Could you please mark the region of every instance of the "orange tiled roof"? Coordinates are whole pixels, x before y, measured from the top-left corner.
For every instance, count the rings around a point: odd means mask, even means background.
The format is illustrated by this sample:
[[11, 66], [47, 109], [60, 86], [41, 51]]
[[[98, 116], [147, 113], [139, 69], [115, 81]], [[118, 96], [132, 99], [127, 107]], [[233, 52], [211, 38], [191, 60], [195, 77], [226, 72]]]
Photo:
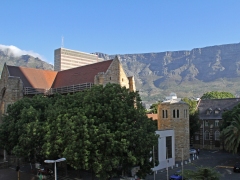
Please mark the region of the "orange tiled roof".
[[94, 77], [100, 72], [106, 72], [113, 60], [107, 60], [109, 61], [104, 61], [97, 63], [79, 67], [62, 71], [57, 72], [57, 71], [46, 70], [31, 68], [23, 67], [9, 66], [7, 65], [10, 77], [11, 76], [20, 77], [23, 82], [23, 85], [26, 87], [38, 88], [43, 89], [57, 88], [67, 86], [80, 84], [85, 83], [94, 83]]
[[45, 89], [50, 89], [52, 85], [57, 74], [57, 72], [56, 71], [37, 69], [33, 68], [21, 67], [11, 66], [7, 65], [10, 77], [11, 76], [20, 77], [25, 87], [29, 87]]
[[53, 84], [52, 88], [56, 88], [61, 87], [73, 85], [85, 83], [94, 83], [94, 77], [100, 72], [106, 72], [113, 60], [107, 60], [109, 61], [104, 61], [97, 63], [79, 67], [62, 71], [59, 71]]
[[156, 120], [159, 118], [157, 118], [157, 114], [147, 114], [148, 119], [149, 118], [153, 118], [151, 119]]

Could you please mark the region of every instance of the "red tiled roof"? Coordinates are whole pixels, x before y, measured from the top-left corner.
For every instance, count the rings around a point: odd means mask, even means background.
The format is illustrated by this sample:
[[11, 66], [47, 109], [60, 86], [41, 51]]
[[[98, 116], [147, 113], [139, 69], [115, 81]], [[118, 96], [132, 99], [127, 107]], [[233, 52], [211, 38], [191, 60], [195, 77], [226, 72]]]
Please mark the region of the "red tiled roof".
[[147, 114], [148, 119], [149, 118], [153, 118], [151, 119], [156, 120], [158, 119], [157, 114]]
[[37, 69], [33, 68], [21, 67], [11, 66], [7, 65], [7, 66], [9, 73], [10, 76], [20, 77], [23, 82], [23, 84], [25, 87], [29, 87], [45, 89], [50, 89], [52, 85], [57, 74], [57, 72], [56, 71]]
[[85, 83], [94, 83], [94, 77], [100, 72], [106, 72], [113, 60], [107, 60], [109, 61], [104, 61], [97, 63], [79, 67], [62, 71], [59, 71], [53, 84], [52, 88], [55, 88], [67, 86], [80, 84]]

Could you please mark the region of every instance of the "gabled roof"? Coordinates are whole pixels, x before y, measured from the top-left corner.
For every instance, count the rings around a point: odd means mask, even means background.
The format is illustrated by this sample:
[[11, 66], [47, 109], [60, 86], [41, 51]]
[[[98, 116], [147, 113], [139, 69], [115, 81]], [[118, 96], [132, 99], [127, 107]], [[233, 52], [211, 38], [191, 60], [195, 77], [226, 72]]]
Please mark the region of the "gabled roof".
[[[222, 114], [224, 111], [233, 109], [234, 107], [240, 103], [240, 98], [228, 98], [226, 99], [206, 99], [200, 100], [200, 102], [198, 106], [199, 114], [199, 118], [202, 119], [222, 119]], [[220, 113], [216, 113], [213, 111], [221, 109], [220, 110]], [[207, 111], [211, 111], [212, 112], [208, 114]]]
[[75, 68], [62, 71], [59, 71], [53, 84], [52, 88], [55, 88], [67, 86], [80, 84], [85, 83], [94, 83], [94, 77], [100, 72], [106, 72], [113, 60], [107, 60], [109, 61], [104, 61], [93, 64], [88, 65]]
[[11, 66], [7, 65], [8, 73], [9, 71], [9, 76], [20, 77], [22, 81], [24, 86], [27, 87], [37, 88], [46, 89], [50, 89], [52, 85], [57, 74], [57, 72], [55, 71], [38, 69], [25, 67], [21, 67]]
[[99, 73], [106, 72], [113, 61], [114, 60], [107, 60], [109, 61], [104, 61], [93, 64], [88, 65], [74, 68], [62, 71], [57, 72], [57, 71], [46, 70], [31, 68], [24, 67], [10, 66], [6, 65], [7, 68], [9, 73], [9, 76], [18, 77], [22, 80], [23, 84], [25, 87], [29, 87], [43, 89], [57, 88], [67, 86], [75, 85], [85, 83], [94, 83], [94, 77]]

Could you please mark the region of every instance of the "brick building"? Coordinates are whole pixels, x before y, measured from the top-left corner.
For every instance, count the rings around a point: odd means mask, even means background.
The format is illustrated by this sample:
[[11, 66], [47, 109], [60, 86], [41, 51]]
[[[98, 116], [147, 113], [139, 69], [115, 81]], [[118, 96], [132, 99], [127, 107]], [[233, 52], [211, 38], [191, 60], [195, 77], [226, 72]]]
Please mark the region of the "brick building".
[[38, 94], [43, 94], [47, 96], [57, 93], [63, 94], [72, 93], [83, 90], [86, 88], [90, 88], [94, 85], [105, 85], [108, 83], [116, 83], [126, 87], [131, 91], [135, 91], [135, 83], [133, 77], [128, 77], [124, 71], [120, 62], [116, 56], [114, 59], [106, 61], [99, 62], [94, 64], [78, 67], [58, 72], [54, 71], [38, 69], [23, 67], [9, 66], [5, 64], [2, 73], [0, 81], [0, 88], [1, 92], [0, 99], [0, 115], [5, 113], [8, 105], [13, 103], [25, 96], [32, 96]]
[[240, 103], [240, 98], [229, 98], [225, 99], [204, 99], [199, 101], [198, 104], [198, 108], [200, 123], [201, 125], [199, 131], [195, 133], [194, 137], [195, 138], [191, 140], [193, 145], [195, 148], [214, 149], [219, 149], [223, 148], [223, 143], [221, 139], [220, 138], [220, 127], [223, 121], [222, 116], [223, 112], [233, 109], [234, 107]]
[[[189, 105], [183, 101], [174, 94], [174, 96], [171, 96], [167, 98], [169, 100], [164, 101], [158, 105], [158, 130], [174, 130], [175, 142], [175, 160], [177, 161], [181, 161], [183, 157], [184, 160], [189, 159], [189, 150], [190, 146], [189, 139]], [[172, 149], [168, 147], [168, 151], [172, 151], [167, 153], [169, 154], [173, 154]]]

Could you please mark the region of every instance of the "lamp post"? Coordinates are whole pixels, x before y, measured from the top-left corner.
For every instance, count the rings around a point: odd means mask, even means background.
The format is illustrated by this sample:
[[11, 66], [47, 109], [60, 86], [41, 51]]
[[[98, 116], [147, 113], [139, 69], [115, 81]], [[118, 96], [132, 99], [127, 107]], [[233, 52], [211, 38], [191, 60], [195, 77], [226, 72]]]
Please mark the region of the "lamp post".
[[46, 160], [43, 162], [48, 163], [54, 163], [55, 171], [54, 169], [55, 175], [55, 180], [57, 180], [57, 171], [56, 164], [57, 162], [61, 162], [66, 160], [66, 158], [59, 158], [61, 159], [53, 160]]

